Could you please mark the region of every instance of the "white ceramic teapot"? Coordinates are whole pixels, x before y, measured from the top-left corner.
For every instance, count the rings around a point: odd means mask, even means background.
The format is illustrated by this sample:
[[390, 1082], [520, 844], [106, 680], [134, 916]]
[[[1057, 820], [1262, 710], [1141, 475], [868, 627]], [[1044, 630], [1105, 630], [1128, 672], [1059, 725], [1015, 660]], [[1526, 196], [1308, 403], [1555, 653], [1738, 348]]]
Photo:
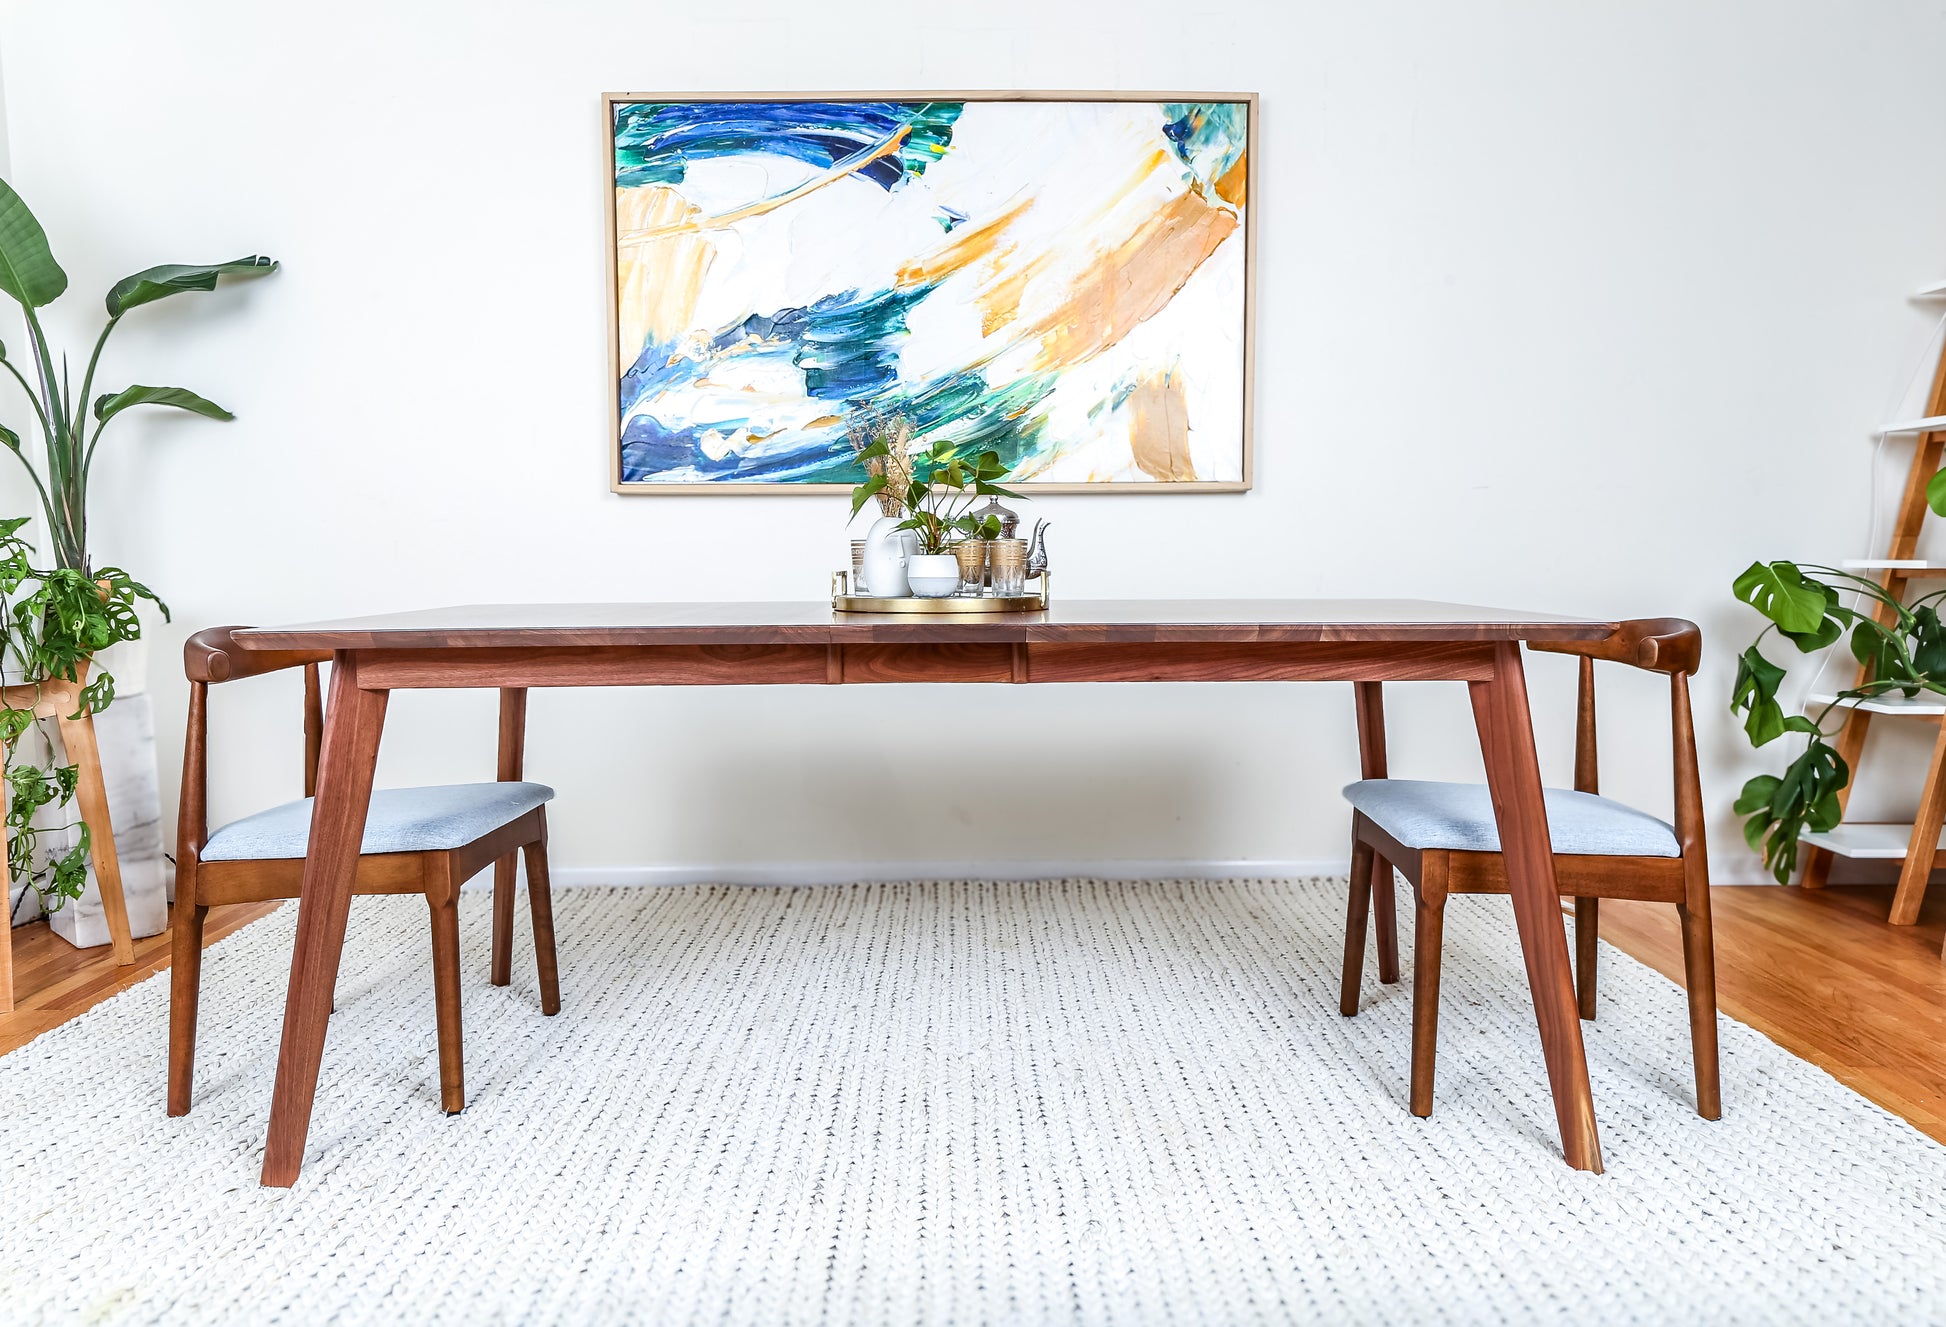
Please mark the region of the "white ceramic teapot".
[[903, 518], [896, 516], [882, 516], [872, 524], [866, 536], [862, 564], [862, 588], [864, 593], [878, 598], [903, 598], [911, 595], [907, 569], [910, 558], [917, 548], [916, 532], [897, 529]]

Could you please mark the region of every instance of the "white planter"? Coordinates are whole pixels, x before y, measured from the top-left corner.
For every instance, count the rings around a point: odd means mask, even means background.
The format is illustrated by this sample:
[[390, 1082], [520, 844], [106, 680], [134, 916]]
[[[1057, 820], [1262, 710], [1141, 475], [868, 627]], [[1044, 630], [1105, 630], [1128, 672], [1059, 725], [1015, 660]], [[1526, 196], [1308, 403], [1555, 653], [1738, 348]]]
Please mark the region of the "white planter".
[[913, 595], [924, 598], [947, 597], [957, 592], [960, 586], [958, 558], [950, 553], [929, 555], [914, 555], [909, 560], [907, 569], [909, 585]]
[[[116, 677], [117, 699], [94, 723], [132, 936], [140, 938], [161, 933], [167, 926], [167, 901], [173, 881], [173, 864], [165, 853], [152, 710], [146, 687], [146, 643], [139, 641], [106, 654], [101, 662]], [[91, 862], [83, 895], [49, 917], [51, 930], [70, 943], [83, 948], [108, 944], [110, 939]], [[51, 829], [79, 821], [78, 802], [42, 809], [36, 822]], [[49, 834], [43, 841], [57, 856], [79, 839], [77, 831]], [[55, 746], [52, 761], [65, 762], [55, 724], [42, 725]], [[39, 915], [30, 901], [9, 914], [21, 924]], [[48, 753], [28, 749], [28, 759], [46, 759]], [[14, 891], [16, 901], [25, 890], [23, 884]]]

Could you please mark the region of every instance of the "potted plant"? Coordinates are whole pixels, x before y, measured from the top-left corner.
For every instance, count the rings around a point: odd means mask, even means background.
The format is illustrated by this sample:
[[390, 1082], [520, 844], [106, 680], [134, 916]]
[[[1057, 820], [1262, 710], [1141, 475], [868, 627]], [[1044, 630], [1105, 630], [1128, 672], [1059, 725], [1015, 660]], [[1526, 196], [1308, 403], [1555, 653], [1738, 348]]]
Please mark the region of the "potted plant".
[[[97, 714], [115, 697], [115, 681], [98, 657], [111, 644], [136, 641], [142, 633], [135, 601], [155, 597], [117, 569], [93, 567], [89, 548], [88, 485], [103, 433], [118, 416], [137, 406], [163, 406], [222, 421], [233, 418], [229, 410], [180, 387], [136, 385], [94, 395], [96, 376], [108, 339], [131, 310], [186, 292], [212, 290], [225, 275], [265, 275], [278, 265], [268, 257], [252, 256], [224, 263], [151, 267], [113, 284], [105, 299], [107, 318], [82, 369], [77, 392], [66, 356], [57, 361], [37, 312], [63, 295], [69, 282], [34, 214], [9, 184], [0, 180], [0, 290], [19, 305], [27, 331], [26, 370], [0, 345], [0, 365], [18, 383], [32, 412], [32, 426], [19, 430], [0, 424], [0, 442], [26, 469], [39, 499], [51, 569], [33, 574], [34, 590], [11, 608], [6, 645], [16, 666], [84, 684], [82, 699]], [[167, 914], [160, 901], [166, 884], [158, 832], [151, 882], [125, 881], [133, 923], [141, 891], [154, 896], [143, 910], [150, 924], [137, 935], [159, 931]], [[152, 732], [143, 724], [133, 743], [104, 743], [104, 756], [134, 747], [134, 758], [147, 764], [136, 785], [154, 789]], [[10, 823], [9, 858], [17, 878], [22, 869], [15, 842], [20, 830]], [[37, 456], [29, 457], [21, 433], [38, 434]], [[124, 854], [124, 868], [141, 861], [141, 854]], [[159, 805], [141, 819], [159, 823]], [[4, 538], [16, 539], [14, 523]]]
[[[91, 842], [88, 826], [78, 818], [49, 825], [48, 812], [61, 813], [75, 800], [80, 770], [27, 753], [22, 741], [36, 728], [43, 683], [54, 678], [80, 683], [92, 654], [112, 644], [135, 640], [140, 630], [136, 601], [146, 598], [168, 612], [148, 589], [117, 568], [103, 567], [93, 577], [68, 569], [37, 569], [32, 565], [31, 550], [19, 533], [30, 517], [0, 521], [0, 673], [9, 679], [33, 679], [0, 690], [0, 766], [5, 772], [8, 879], [22, 881], [42, 912], [53, 916], [84, 893]], [[98, 712], [112, 700], [112, 678], [102, 671], [79, 691], [85, 707]]]
[[[1745, 818], [1744, 835], [1780, 883], [1787, 883], [1796, 864], [1799, 838], [1806, 831], [1827, 832], [1841, 821], [1839, 795], [1852, 773], [1827, 738], [1825, 726], [1832, 713], [1849, 703], [1895, 692], [1909, 698], [1923, 691], [1946, 695], [1946, 627], [1939, 615], [1946, 589], [1902, 603], [1875, 581], [1832, 567], [1775, 561], [1754, 563], [1734, 581], [1735, 596], [1762, 614], [1770, 623], [1739, 658], [1731, 704], [1753, 746], [1761, 748], [1790, 732], [1807, 735], [1806, 745], [1780, 775], [1763, 774], [1746, 781], [1734, 810]], [[1777, 695], [1787, 671], [1764, 656], [1761, 645], [1774, 632], [1806, 654], [1825, 649], [1848, 635], [1852, 657], [1870, 667], [1870, 681], [1838, 693], [1814, 715], [1786, 714]], [[1929, 495], [1937, 512], [1946, 502], [1946, 487], [1936, 477]], [[1844, 592], [1858, 592], [1871, 607], [1860, 610], [1842, 604]]]
[[[948, 446], [906, 458], [904, 469], [904, 489], [898, 494], [905, 517], [893, 528], [911, 533], [916, 545], [906, 567], [911, 592], [922, 597], [946, 597], [958, 591], [961, 566], [952, 546], [967, 538], [994, 538], [1000, 531], [995, 518], [975, 519], [970, 513], [978, 498], [996, 496], [1019, 497], [997, 483], [1008, 474], [996, 451], [989, 450], [970, 456]], [[871, 473], [871, 461], [892, 458], [892, 439], [881, 437], [858, 453], [868, 467], [868, 479], [853, 489], [852, 517], [869, 501], [885, 492], [890, 481], [885, 473]]]

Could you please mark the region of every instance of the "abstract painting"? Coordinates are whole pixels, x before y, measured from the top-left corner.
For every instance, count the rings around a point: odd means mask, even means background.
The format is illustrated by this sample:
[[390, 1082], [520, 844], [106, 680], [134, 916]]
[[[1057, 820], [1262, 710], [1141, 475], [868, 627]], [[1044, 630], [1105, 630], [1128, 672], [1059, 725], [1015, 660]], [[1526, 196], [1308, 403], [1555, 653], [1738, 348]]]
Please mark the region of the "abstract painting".
[[1016, 482], [1047, 489], [1244, 490], [1250, 483], [1253, 96], [957, 93], [868, 97], [605, 97], [612, 145], [611, 270], [616, 491], [822, 491], [863, 479], [845, 430], [853, 411], [901, 412], [925, 441], [999, 453]]

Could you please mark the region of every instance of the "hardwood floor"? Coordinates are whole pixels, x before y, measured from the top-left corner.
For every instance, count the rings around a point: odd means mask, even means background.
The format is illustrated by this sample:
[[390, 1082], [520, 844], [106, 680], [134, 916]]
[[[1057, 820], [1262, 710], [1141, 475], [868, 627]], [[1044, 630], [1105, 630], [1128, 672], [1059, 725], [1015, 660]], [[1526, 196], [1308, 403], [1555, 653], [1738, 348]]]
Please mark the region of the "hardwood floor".
[[[1720, 1006], [1724, 1013], [1748, 1024], [1942, 1142], [1946, 1142], [1946, 964], [1939, 953], [1946, 934], [1946, 889], [1935, 889], [1916, 926], [1895, 928], [1885, 922], [1892, 886], [1835, 886], [1821, 891], [1729, 885], [1713, 890]], [[76, 951], [39, 924], [14, 932], [18, 1010], [0, 1017], [0, 1055], [168, 965], [168, 934], [136, 941], [137, 965], [117, 969], [107, 948]], [[1682, 976], [1680, 934], [1672, 907], [1607, 899], [1602, 904], [1602, 937], [1680, 983]], [[212, 908], [206, 935], [211, 943], [276, 908], [275, 902]]]
[[[1720, 886], [1712, 890], [1720, 1010], [1763, 1033], [1939, 1141], [1946, 1142], [1946, 965], [1941, 958], [1942, 937], [1946, 937], [1946, 889], [1934, 888], [1916, 926], [1894, 928], [1886, 922], [1893, 886], [1833, 886], [1819, 891], [1761, 886]], [[1674, 908], [1658, 904], [1604, 900], [1601, 907], [1601, 937], [1680, 983], [1683, 978], [1680, 937]]]
[[[13, 931], [15, 1011], [0, 1014], [0, 1056], [21, 1046], [37, 1036], [168, 966], [171, 941], [169, 931], [135, 941], [135, 965], [117, 968], [108, 945], [79, 951], [54, 935], [43, 921]], [[277, 908], [276, 901], [212, 907], [206, 922], [205, 947]]]

